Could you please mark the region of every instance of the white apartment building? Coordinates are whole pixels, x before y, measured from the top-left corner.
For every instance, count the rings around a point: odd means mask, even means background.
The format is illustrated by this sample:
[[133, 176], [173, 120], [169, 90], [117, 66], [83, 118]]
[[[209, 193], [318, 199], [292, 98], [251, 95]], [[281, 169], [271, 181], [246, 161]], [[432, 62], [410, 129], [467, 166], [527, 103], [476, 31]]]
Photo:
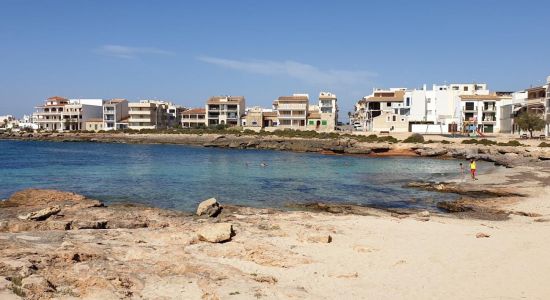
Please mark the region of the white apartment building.
[[33, 115], [33, 120], [38, 125], [39, 129], [51, 131], [57, 130], [61, 131], [66, 130], [82, 130], [85, 128], [85, 124], [89, 119], [102, 118], [102, 109], [103, 99], [73, 99], [69, 100], [65, 98], [57, 96], [48, 98], [45, 102], [45, 105], [37, 106], [35, 107], [36, 111]]
[[302, 129], [306, 128], [307, 120], [307, 115], [309, 108], [309, 94], [294, 94], [291, 96], [282, 96], [273, 102], [273, 109], [277, 112], [277, 116], [278, 122], [277, 127], [285, 128], [298, 129]]
[[245, 114], [245, 98], [242, 96], [216, 96], [209, 99], [205, 105], [205, 109], [207, 117], [207, 125], [210, 126], [221, 125], [236, 126], [240, 126], [241, 117]]
[[127, 128], [128, 126], [129, 111], [128, 102], [126, 99], [112, 99], [107, 101], [103, 105], [103, 127], [102, 125], [103, 130], [121, 130]]
[[129, 112], [128, 127], [130, 129], [138, 130], [145, 129], [159, 129], [166, 128], [167, 124], [167, 116], [166, 112], [167, 108], [167, 104], [165, 102], [156, 100], [142, 100], [139, 102], [134, 102], [128, 103]]
[[438, 124], [446, 127], [450, 124], [457, 124], [457, 129], [461, 129], [461, 106], [460, 95], [488, 95], [489, 91], [486, 84], [470, 83], [472, 84], [455, 84], [433, 85], [431, 90], [428, 91], [425, 84], [422, 89], [406, 90], [405, 95], [405, 107], [410, 109], [409, 118], [409, 122], [413, 124]]
[[492, 95], [461, 95], [461, 108], [463, 124], [466, 126], [466, 131], [474, 131], [484, 133], [500, 133], [502, 114], [501, 106], [503, 98], [511, 99], [511, 96], [499, 96], [494, 94]]

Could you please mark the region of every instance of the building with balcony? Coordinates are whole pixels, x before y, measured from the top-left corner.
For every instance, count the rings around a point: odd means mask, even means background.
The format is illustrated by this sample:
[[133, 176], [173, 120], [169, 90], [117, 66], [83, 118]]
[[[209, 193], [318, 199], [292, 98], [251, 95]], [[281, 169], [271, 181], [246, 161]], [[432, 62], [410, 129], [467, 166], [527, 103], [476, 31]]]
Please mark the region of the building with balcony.
[[69, 100], [65, 98], [57, 96], [48, 98], [45, 102], [45, 105], [37, 106], [35, 107], [36, 111], [33, 115], [33, 121], [37, 124], [39, 129], [50, 131], [81, 130], [85, 129], [85, 123], [90, 119], [102, 118], [102, 99], [73, 99]]
[[127, 121], [129, 117], [129, 113], [128, 102], [126, 99], [112, 99], [106, 101], [103, 105], [103, 121], [102, 130], [120, 130], [125, 129], [128, 125]]
[[319, 95], [318, 110], [320, 119], [318, 121], [320, 122], [313, 122], [314, 124], [308, 118], [308, 126], [315, 125], [315, 130], [322, 131], [333, 131], [338, 124], [338, 110], [337, 99], [336, 95], [329, 92], [321, 92]]
[[181, 115], [181, 126], [184, 128], [193, 128], [206, 127], [206, 110], [203, 108], [194, 108], [182, 112]]
[[132, 102], [128, 104], [129, 111], [128, 128], [136, 130], [147, 129], [162, 129], [167, 127], [167, 105], [164, 101], [150, 100], [142, 100], [139, 102]]
[[[392, 88], [388, 89], [374, 89], [372, 94], [364, 97], [355, 105], [354, 123], [359, 123], [361, 128], [366, 131], [386, 131], [387, 124], [384, 124], [384, 128], [378, 128], [374, 126], [374, 118], [383, 115], [385, 113], [393, 113], [397, 115], [404, 115], [406, 112], [404, 105], [404, 97], [406, 89], [404, 88]], [[377, 124], [381, 124], [381, 122], [377, 122]], [[388, 128], [392, 128], [391, 124]], [[389, 120], [392, 122], [393, 118]]]
[[240, 126], [241, 117], [245, 114], [245, 98], [242, 96], [215, 96], [207, 100], [205, 107], [207, 122], [208, 126], [222, 125], [233, 126]]
[[460, 97], [462, 102], [461, 106], [463, 125], [470, 129], [474, 125], [477, 130], [484, 133], [499, 133], [501, 126], [501, 102], [504, 98], [508, 98], [511, 96], [501, 96], [494, 94], [489, 95], [461, 95]]
[[277, 127], [283, 128], [298, 129], [305, 129], [307, 122], [307, 115], [309, 108], [309, 94], [294, 94], [291, 96], [282, 96], [273, 102], [273, 110], [277, 112]]
[[171, 102], [167, 102], [167, 122], [169, 127], [173, 127], [179, 124], [181, 124], [181, 120], [182, 114], [186, 109], [182, 106], [175, 104]]

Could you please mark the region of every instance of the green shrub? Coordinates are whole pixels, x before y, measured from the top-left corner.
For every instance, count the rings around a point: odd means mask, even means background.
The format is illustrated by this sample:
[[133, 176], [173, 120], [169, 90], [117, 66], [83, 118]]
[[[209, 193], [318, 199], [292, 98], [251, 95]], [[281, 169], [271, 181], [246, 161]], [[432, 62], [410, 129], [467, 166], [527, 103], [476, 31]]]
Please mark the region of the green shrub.
[[513, 141], [509, 141], [505, 143], [497, 143], [498, 146], [516, 146], [514, 147], [521, 146], [525, 146], [525, 145], [516, 140], [511, 140]]
[[538, 147], [550, 147], [550, 143], [543, 142], [539, 144]]
[[442, 144], [451, 144], [451, 142], [446, 140], [443, 140], [439, 142]]
[[463, 144], [472, 144], [489, 145], [496, 145], [497, 143], [498, 142], [487, 140], [489, 139], [483, 139], [479, 140], [475, 139], [471, 139], [467, 140], [463, 140], [462, 143]]
[[404, 140], [403, 139], [403, 143], [424, 143], [424, 138], [421, 134], [415, 133], [414, 133]]
[[396, 143], [400, 141], [394, 137], [390, 136], [387, 136], [383, 137], [379, 137], [377, 141], [377, 142], [381, 142]]

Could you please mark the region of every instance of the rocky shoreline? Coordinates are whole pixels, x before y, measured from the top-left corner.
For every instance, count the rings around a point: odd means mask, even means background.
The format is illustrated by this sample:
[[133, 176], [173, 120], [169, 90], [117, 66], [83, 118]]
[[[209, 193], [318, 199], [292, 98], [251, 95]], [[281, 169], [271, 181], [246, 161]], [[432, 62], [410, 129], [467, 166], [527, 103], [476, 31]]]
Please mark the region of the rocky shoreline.
[[0, 139], [33, 141], [77, 142], [121, 143], [142, 144], [178, 144], [196, 146], [236, 149], [262, 149], [282, 151], [307, 152], [314, 152], [326, 154], [363, 155], [374, 157], [397, 156], [443, 158], [468, 159], [473, 158], [490, 162], [507, 167], [535, 164], [550, 160], [550, 148], [484, 145], [449, 143], [437, 143], [423, 144], [362, 142], [346, 137], [331, 139], [307, 138], [298, 138], [233, 134], [160, 134], [84, 133], [22, 133], [0, 135]]

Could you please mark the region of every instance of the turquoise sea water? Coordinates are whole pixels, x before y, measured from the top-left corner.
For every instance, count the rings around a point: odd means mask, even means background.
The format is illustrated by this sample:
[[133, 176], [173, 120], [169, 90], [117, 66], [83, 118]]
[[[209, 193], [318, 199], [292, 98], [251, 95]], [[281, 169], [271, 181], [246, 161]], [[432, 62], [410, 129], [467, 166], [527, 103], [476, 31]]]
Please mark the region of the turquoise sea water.
[[[286, 203], [315, 201], [351, 203], [381, 207], [399, 207], [435, 209], [436, 202], [457, 197], [453, 195], [402, 188], [403, 184], [412, 180], [442, 180], [459, 177], [458, 161], [448, 160], [401, 158], [374, 158], [271, 151], [267, 150], [238, 150], [194, 147], [178, 145], [144, 145], [23, 141], [0, 141], [0, 199], [4, 199], [14, 192], [26, 188], [51, 188], [76, 192], [110, 203], [124, 201], [138, 202], [164, 208], [192, 211], [200, 201], [215, 196], [220, 202], [260, 207], [283, 207]], [[494, 166], [479, 161], [478, 167], [481, 174]]]

